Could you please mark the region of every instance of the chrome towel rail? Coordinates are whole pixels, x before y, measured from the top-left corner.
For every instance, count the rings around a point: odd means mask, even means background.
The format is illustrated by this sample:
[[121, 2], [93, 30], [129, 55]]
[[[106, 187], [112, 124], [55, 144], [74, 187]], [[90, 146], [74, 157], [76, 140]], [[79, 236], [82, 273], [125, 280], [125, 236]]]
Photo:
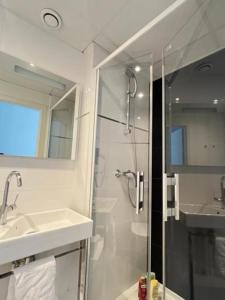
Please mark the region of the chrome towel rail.
[[[75, 248], [75, 249], [64, 252], [57, 255], [55, 255], [55, 258], [63, 257], [64, 256], [74, 252], [79, 251], [85, 248], [83, 247], [77, 247], [79, 248]], [[0, 279], [3, 279], [8, 277], [12, 275], [13, 275], [13, 271], [11, 271], [1, 274], [0, 275]]]

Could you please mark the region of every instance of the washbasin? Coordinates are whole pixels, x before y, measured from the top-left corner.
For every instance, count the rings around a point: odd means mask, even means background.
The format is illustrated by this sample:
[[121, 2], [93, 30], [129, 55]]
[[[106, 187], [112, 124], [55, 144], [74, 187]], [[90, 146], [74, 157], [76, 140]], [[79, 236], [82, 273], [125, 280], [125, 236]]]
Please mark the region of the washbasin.
[[5, 225], [0, 227], [0, 244], [2, 240], [19, 237], [30, 233], [37, 232], [38, 230], [33, 227], [32, 224], [30, 224], [27, 218], [23, 216], [16, 218], [16, 221], [15, 219], [13, 223], [11, 219], [10, 225], [8, 224]]
[[68, 208], [61, 209], [53, 210], [29, 214], [19, 215], [8, 219], [6, 225], [0, 226], [0, 264], [5, 263], [52, 249], [89, 238], [92, 234], [92, 220]]
[[215, 229], [218, 228], [225, 228], [225, 209], [219, 206], [207, 205], [191, 205], [187, 204], [185, 205], [181, 205], [180, 209], [181, 211], [181, 216], [185, 223], [188, 227], [201, 228]]

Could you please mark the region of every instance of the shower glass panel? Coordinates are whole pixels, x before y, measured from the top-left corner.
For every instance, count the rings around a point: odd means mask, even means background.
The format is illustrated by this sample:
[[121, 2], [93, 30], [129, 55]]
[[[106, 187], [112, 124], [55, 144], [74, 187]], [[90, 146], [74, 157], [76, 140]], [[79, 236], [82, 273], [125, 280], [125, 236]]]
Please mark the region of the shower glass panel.
[[149, 154], [150, 122], [150, 94], [151, 85], [150, 80], [151, 58], [148, 54], [148, 60], [139, 61], [130, 59], [131, 55], [124, 54], [118, 57], [99, 70], [99, 84], [96, 141], [92, 215], [94, 222], [93, 238], [91, 239], [90, 252], [88, 295], [88, 300], [113, 300], [138, 298], [138, 287], [137, 283], [140, 276], [146, 275], [148, 271], [148, 234], [149, 230], [148, 221], [150, 205], [149, 200]]
[[192, 3], [193, 12], [187, 23], [181, 28], [163, 51], [164, 69], [164, 106], [165, 110], [164, 139], [164, 197], [163, 201], [164, 211], [164, 282], [167, 287], [185, 300], [206, 300], [213, 299], [222, 300], [225, 296], [225, 215], [224, 178], [220, 176], [225, 174], [225, 87], [224, 83], [225, 73], [225, 21], [224, 17], [225, 1], [210, 0], [212, 1], [189, 1], [188, 4]]

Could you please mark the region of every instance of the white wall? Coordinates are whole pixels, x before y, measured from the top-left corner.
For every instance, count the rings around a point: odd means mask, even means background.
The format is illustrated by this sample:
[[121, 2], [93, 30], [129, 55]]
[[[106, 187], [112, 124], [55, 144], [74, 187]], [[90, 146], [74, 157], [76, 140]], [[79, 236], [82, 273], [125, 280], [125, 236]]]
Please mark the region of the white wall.
[[79, 143], [77, 149], [77, 157], [75, 163], [74, 194], [77, 200], [73, 204], [73, 208], [89, 217], [90, 214], [89, 205], [91, 200], [92, 190], [91, 184], [92, 182], [92, 166], [94, 146], [95, 136], [95, 126], [96, 100], [97, 73], [94, 67], [96, 65], [108, 54], [96, 44], [91, 44], [84, 53], [85, 57], [85, 71], [84, 84], [82, 92], [82, 100], [79, 113], [78, 134]]
[[76, 82], [83, 82], [84, 74], [84, 55], [77, 50], [60, 41], [51, 35], [19, 18], [7, 10], [0, 7], [0, 17], [1, 15], [0, 24], [1, 35], [0, 42], [0, 50], [6, 53], [19, 58], [28, 62], [32, 62], [41, 68]]
[[213, 174], [180, 174], [180, 200], [181, 204], [202, 205], [220, 205], [218, 202], [214, 201], [214, 197], [221, 197], [220, 185], [220, 181], [221, 175]]
[[[32, 25], [27, 23], [6, 10], [0, 7], [1, 20], [0, 18], [1, 37], [0, 40], [0, 50], [8, 54], [13, 55], [25, 61], [31, 61], [42, 68], [73, 81], [82, 83], [84, 76], [84, 55], [68, 46], [50, 35]], [[24, 212], [62, 206], [71, 206], [74, 195], [72, 191], [73, 187], [74, 168], [75, 168], [74, 162], [66, 161], [54, 161], [13, 158], [1, 158], [0, 165], [0, 180], [1, 184], [0, 191], [2, 194], [5, 177], [13, 169], [17, 169], [22, 172], [23, 182], [23, 186], [20, 190], [20, 199], [18, 202], [18, 208]]]
[[[92, 142], [91, 138], [93, 131], [93, 109], [91, 105], [93, 101], [95, 93], [95, 77], [92, 81], [92, 74], [88, 75], [84, 73], [90, 71], [93, 63], [93, 49], [90, 49], [90, 54], [86, 63], [86, 56], [41, 30], [27, 23], [4, 9], [0, 8], [0, 50], [6, 53], [17, 57], [28, 62], [32, 61], [36, 65], [51, 72], [75, 82], [83, 84], [84, 80], [90, 82], [91, 90], [90, 94], [88, 86], [83, 95], [83, 103], [79, 118], [80, 122], [79, 131], [80, 131], [79, 140], [78, 154], [76, 162], [71, 161], [41, 160], [21, 158], [0, 158], [0, 197], [2, 198], [5, 179], [9, 172], [16, 168], [21, 172], [23, 180], [23, 187], [19, 189], [20, 195], [18, 201], [18, 211], [23, 213], [63, 207], [73, 207], [87, 213], [83, 208], [88, 206], [87, 201], [88, 179], [90, 182], [90, 176], [87, 175], [91, 155], [89, 150]], [[65, 281], [70, 282], [71, 278], [70, 273], [78, 270], [78, 257], [73, 265], [75, 257], [70, 256], [70, 260], [65, 260], [65, 264], [61, 265], [60, 269], [64, 274]], [[0, 281], [1, 291], [0, 299], [4, 300], [7, 290], [7, 280]], [[61, 294], [61, 299], [76, 299], [76, 292], [72, 291], [69, 293]], [[10, 201], [18, 191], [13, 181], [10, 192]], [[6, 266], [0, 266], [0, 274], [4, 272]], [[86, 114], [90, 114], [89, 118]]]
[[[138, 83], [138, 91], [141, 91], [147, 96], [141, 99], [137, 98], [131, 101], [131, 124], [134, 117], [137, 128], [132, 130], [132, 134], [128, 135], [124, 135], [125, 125], [127, 81], [124, 64], [101, 69], [100, 75], [98, 107], [98, 119], [96, 146], [97, 150], [95, 163], [94, 176], [93, 214], [94, 224], [94, 236], [91, 242], [90, 269], [88, 289], [91, 299], [117, 299], [122, 293], [136, 282], [137, 278], [146, 272], [146, 255], [147, 209], [148, 177], [148, 130], [149, 80], [148, 73], [143, 69], [137, 77]], [[135, 171], [136, 166], [138, 170], [143, 170], [145, 175], [145, 211], [138, 216], [135, 214], [135, 210], [131, 205], [128, 194], [127, 179], [122, 177], [118, 179], [115, 175], [117, 168], [122, 171], [129, 170]], [[136, 197], [134, 183], [131, 179], [130, 186], [130, 192], [134, 202]]]
[[225, 121], [225, 117], [224, 113], [214, 112], [210, 112], [202, 110], [202, 112], [183, 112], [179, 114], [174, 113], [173, 119], [174, 125], [184, 126], [186, 130], [186, 143], [187, 147], [186, 150], [187, 161], [187, 165], [200, 166], [223, 166], [225, 157], [225, 142], [223, 138], [224, 133]]

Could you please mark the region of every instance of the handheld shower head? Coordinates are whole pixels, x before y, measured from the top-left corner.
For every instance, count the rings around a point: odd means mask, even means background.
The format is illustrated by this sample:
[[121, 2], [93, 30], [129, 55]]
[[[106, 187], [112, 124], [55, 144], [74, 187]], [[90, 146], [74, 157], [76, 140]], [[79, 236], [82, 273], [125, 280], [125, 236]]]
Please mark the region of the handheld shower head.
[[[127, 90], [126, 111], [126, 128], [124, 132], [125, 136], [126, 135], [131, 133], [130, 124], [130, 103], [132, 98], [135, 99], [137, 91], [137, 80], [134, 71], [132, 67], [127, 67], [125, 71], [125, 74], [128, 78], [128, 86]], [[133, 88], [133, 90], [132, 91], [131, 84]], [[133, 80], [133, 85], [132, 83]]]
[[[128, 89], [127, 94], [128, 94], [133, 98], [135, 98], [137, 91], [137, 80], [133, 69], [131, 68], [133, 67], [128, 67], [125, 72], [125, 73], [129, 80], [128, 85]], [[131, 87], [130, 89], [131, 83], [131, 79], [133, 79], [134, 85], [133, 91], [131, 91]]]
[[126, 74], [128, 78], [136, 78], [133, 70], [131, 67], [128, 67], [125, 72], [125, 74]]

